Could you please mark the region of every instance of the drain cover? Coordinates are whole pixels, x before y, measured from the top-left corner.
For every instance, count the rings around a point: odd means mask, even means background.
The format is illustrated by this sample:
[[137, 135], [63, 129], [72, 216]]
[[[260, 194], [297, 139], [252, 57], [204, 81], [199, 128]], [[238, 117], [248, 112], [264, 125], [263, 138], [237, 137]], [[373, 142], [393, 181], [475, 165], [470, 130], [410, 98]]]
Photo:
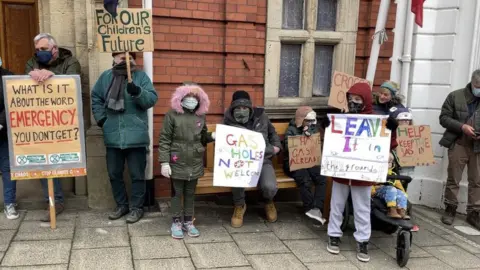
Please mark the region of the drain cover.
[[463, 233], [468, 235], [472, 235], [476, 236], [480, 235], [480, 231], [477, 230], [471, 227], [467, 226], [454, 226], [454, 228]]

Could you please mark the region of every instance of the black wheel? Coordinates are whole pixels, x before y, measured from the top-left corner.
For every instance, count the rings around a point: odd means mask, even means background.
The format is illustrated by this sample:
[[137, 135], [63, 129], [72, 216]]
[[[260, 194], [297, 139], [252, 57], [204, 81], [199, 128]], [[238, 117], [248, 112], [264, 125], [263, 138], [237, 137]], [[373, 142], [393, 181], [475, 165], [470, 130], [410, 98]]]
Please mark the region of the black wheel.
[[344, 233], [348, 227], [351, 214], [351, 208], [350, 199], [348, 199], [345, 205], [345, 208], [343, 214], [343, 221], [341, 225], [341, 229]]
[[398, 233], [397, 238], [396, 257], [397, 263], [400, 267], [404, 267], [408, 263], [411, 245], [411, 235], [410, 231], [402, 230]]

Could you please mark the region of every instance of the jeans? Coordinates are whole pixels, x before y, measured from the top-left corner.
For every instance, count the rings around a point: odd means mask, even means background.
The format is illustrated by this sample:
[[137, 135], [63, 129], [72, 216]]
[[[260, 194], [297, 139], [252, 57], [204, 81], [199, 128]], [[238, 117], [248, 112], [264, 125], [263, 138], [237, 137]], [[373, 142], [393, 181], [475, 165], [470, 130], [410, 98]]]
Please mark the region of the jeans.
[[[301, 199], [302, 199], [305, 212], [306, 212], [314, 208], [319, 208], [323, 213], [323, 208], [324, 204], [326, 189], [326, 177], [321, 175], [320, 174], [320, 166], [314, 166], [316, 167], [305, 169], [301, 169], [290, 173], [292, 178], [294, 179], [298, 187], [299, 187]], [[314, 185], [316, 191], [312, 192], [312, 182]]]
[[[64, 196], [61, 185], [61, 179], [59, 178], [55, 178], [53, 179], [54, 189], [54, 193], [55, 203], [63, 204], [64, 202]], [[44, 198], [47, 203], [49, 201], [48, 186], [48, 179], [41, 179], [41, 183], [44, 195]]]
[[407, 194], [393, 186], [386, 186], [386, 185], [380, 187], [376, 189], [376, 193], [375, 196], [381, 198], [386, 202], [388, 208], [393, 207], [404, 209], [407, 210]]
[[131, 204], [131, 209], [143, 209], [143, 206], [146, 193], [146, 182], [145, 178], [146, 160], [146, 155], [147, 151], [146, 147], [121, 149], [119, 148], [111, 148], [107, 147], [106, 152], [107, 169], [112, 187], [113, 196], [118, 207], [124, 207], [128, 208], [129, 204], [123, 176], [125, 161], [127, 162], [128, 169], [132, 183]]
[[194, 215], [194, 211], [195, 191], [197, 185], [198, 179], [190, 180], [179, 180], [171, 179], [172, 183], [172, 190], [171, 209], [172, 217], [181, 217], [182, 215], [190, 217]]
[[0, 140], [0, 170], [2, 174], [3, 185], [3, 189], [4, 203], [7, 204], [15, 203], [16, 199], [16, 181], [11, 180], [10, 168], [9, 157], [8, 140]]
[[[278, 190], [276, 179], [275, 171], [272, 164], [265, 163], [267, 164], [263, 164], [258, 184], [262, 192], [263, 198], [267, 201], [272, 201]], [[232, 188], [233, 201], [235, 206], [243, 206], [245, 203], [245, 188]]]

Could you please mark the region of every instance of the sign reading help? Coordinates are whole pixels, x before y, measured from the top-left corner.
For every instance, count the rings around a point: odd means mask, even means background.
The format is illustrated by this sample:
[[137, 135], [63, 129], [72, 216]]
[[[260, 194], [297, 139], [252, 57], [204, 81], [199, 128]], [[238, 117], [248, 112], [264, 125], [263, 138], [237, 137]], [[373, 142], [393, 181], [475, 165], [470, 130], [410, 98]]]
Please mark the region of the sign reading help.
[[428, 166], [435, 163], [433, 151], [431, 143], [431, 136], [430, 127], [426, 125], [419, 126], [399, 126], [397, 129], [397, 138], [398, 146], [396, 150], [401, 166]]
[[262, 134], [245, 129], [228, 126], [220, 124], [216, 126], [216, 134], [214, 160], [214, 172], [213, 185], [227, 187], [256, 187], [260, 176], [263, 164], [265, 148], [265, 140]]
[[40, 85], [28, 76], [3, 76], [5, 106], [9, 135], [8, 139], [9, 147], [11, 173], [14, 180], [81, 176], [86, 175], [85, 144], [80, 79], [79, 75], [62, 75], [55, 76]]
[[97, 45], [100, 52], [151, 52], [154, 50], [152, 18], [151, 10], [145, 9], [120, 9], [117, 9], [118, 15], [114, 18], [105, 9], [97, 9], [95, 14], [97, 29]]
[[321, 168], [322, 175], [355, 180], [359, 180], [373, 182], [385, 182], [388, 170], [388, 162], [391, 138], [391, 132], [385, 127], [388, 116], [374, 115], [346, 114], [327, 114], [332, 123], [325, 131], [324, 143]]
[[372, 83], [364, 79], [360, 78], [341, 72], [335, 71], [332, 78], [332, 84], [329, 97], [328, 104], [329, 106], [337, 108], [344, 111], [344, 112], [348, 112], [348, 109], [346, 95], [347, 92], [354, 84], [362, 82], [367, 83], [372, 87]]
[[320, 166], [321, 160], [321, 139], [319, 133], [316, 133], [308, 137], [303, 135], [301, 136], [292, 136], [288, 137], [289, 164], [290, 171], [295, 171], [301, 169], [307, 168], [311, 168], [315, 166]]

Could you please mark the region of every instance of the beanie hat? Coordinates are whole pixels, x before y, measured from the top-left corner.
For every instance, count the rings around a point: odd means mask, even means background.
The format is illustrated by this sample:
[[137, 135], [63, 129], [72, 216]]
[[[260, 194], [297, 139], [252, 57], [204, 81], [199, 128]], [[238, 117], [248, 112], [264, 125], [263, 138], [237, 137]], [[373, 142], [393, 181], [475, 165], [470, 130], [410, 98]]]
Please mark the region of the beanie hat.
[[379, 87], [383, 88], [388, 89], [391, 93], [392, 96], [396, 96], [397, 93], [399, 89], [399, 85], [396, 83], [392, 81], [386, 81]]
[[400, 107], [402, 108], [397, 107], [393, 107], [390, 109], [391, 115], [391, 116], [397, 120], [412, 120], [413, 118], [413, 116], [411, 110], [408, 108]]
[[115, 18], [117, 15], [117, 8], [119, 0], [104, 0], [104, 9], [109, 13]]
[[[135, 60], [136, 60], [136, 53], [130, 52], [129, 51], [130, 56]], [[126, 52], [114, 52], [113, 54], [112, 52], [112, 57], [114, 57], [119, 54], [123, 54]]]
[[236, 91], [235, 91], [232, 97], [232, 102], [233, 102], [240, 99], [251, 100], [249, 93], [243, 90], [238, 90]]
[[296, 110], [295, 117], [295, 123], [296, 127], [300, 127], [303, 125], [303, 121], [306, 119], [307, 120], [316, 120], [316, 114], [311, 107], [307, 106], [301, 106]]

